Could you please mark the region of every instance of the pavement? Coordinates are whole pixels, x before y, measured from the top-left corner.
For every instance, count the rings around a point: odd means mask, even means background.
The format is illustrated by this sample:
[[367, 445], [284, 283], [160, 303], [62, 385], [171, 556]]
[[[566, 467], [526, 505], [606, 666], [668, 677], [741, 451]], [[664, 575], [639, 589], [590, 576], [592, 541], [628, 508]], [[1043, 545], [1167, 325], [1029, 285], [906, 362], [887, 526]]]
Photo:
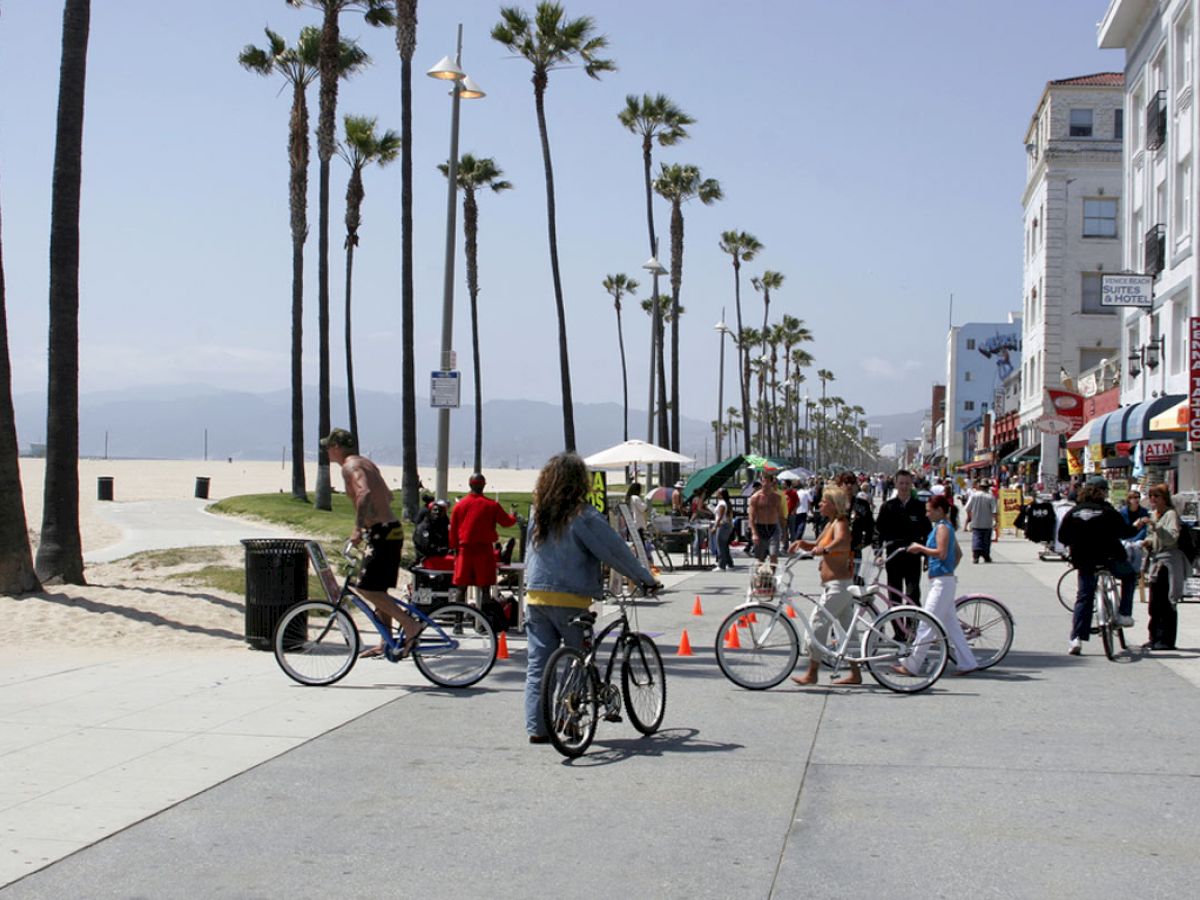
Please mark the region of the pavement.
[[[511, 657], [475, 688], [450, 692], [425, 683], [410, 664], [361, 661], [341, 684], [319, 690], [290, 684], [268, 654], [244, 651], [138, 659], [7, 659], [0, 665], [0, 897], [364, 897], [387, 893], [426, 897], [593, 896], [614, 889], [638, 897], [929, 897], [970, 895], [1004, 897], [1187, 896], [1200, 876], [1200, 753], [1194, 724], [1200, 719], [1200, 605], [1181, 606], [1180, 651], [1151, 654], [1131, 649], [1114, 664], [1093, 639], [1079, 658], [1065, 655], [1069, 617], [1053, 596], [1061, 565], [1036, 561], [1033, 545], [1006, 539], [994, 546], [995, 563], [961, 567], [960, 591], [991, 592], [1009, 605], [1017, 619], [1014, 648], [998, 668], [965, 678], [945, 678], [924, 694], [902, 697], [877, 685], [741, 691], [719, 674], [712, 651], [720, 618], [743, 598], [748, 572], [679, 574], [669, 593], [639, 607], [640, 628], [657, 636], [669, 673], [666, 718], [658, 735], [642, 739], [629, 724], [602, 723], [588, 755], [566, 762], [551, 747], [527, 745], [522, 718], [523, 640], [510, 639]], [[1131, 648], [1144, 640], [1145, 606], [1137, 606]], [[673, 654], [685, 627], [696, 655]], [[816, 586], [815, 568], [803, 562], [802, 584]], [[696, 595], [705, 614], [691, 615]]]

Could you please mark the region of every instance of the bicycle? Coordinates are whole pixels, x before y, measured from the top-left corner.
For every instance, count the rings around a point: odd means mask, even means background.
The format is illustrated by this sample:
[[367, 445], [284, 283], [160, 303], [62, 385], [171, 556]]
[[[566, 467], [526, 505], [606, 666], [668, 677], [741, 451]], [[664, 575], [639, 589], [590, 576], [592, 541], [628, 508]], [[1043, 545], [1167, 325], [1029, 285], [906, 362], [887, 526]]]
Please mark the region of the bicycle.
[[[1014, 637], [1015, 620], [1008, 607], [995, 597], [980, 593], [968, 593], [955, 598], [956, 616], [974, 655], [979, 669], [988, 669], [1003, 660], [1011, 648]], [[873, 561], [876, 571], [872, 577], [865, 559], [861, 573], [864, 581], [877, 588], [875, 595], [881, 599], [886, 608], [913, 603], [909, 597], [882, 580], [887, 562], [907, 551], [901, 548], [885, 558], [878, 554]], [[881, 610], [873, 600], [871, 606], [878, 614]]]
[[273, 642], [275, 659], [285, 674], [302, 685], [316, 686], [332, 685], [346, 676], [357, 662], [362, 639], [350, 613], [355, 607], [371, 622], [383, 642], [384, 658], [393, 663], [409, 655], [420, 672], [430, 682], [441, 687], [462, 688], [475, 684], [489, 673], [496, 659], [497, 645], [493, 627], [477, 608], [451, 602], [427, 614], [416, 606], [397, 599], [396, 604], [422, 626], [410, 653], [405, 653], [403, 636], [396, 638], [368, 605], [349, 588], [363, 560], [348, 541], [343, 552], [349, 562], [344, 581], [339, 585], [319, 543], [309, 540], [305, 546], [329, 601], [305, 601], [291, 606], [276, 625]]
[[[898, 605], [878, 614], [869, 603], [877, 588], [854, 586], [848, 589], [854, 601], [854, 614], [846, 628], [815, 597], [792, 588], [792, 566], [808, 554], [794, 556], [781, 566], [782, 574], [776, 574], [776, 591], [771, 599], [745, 603], [732, 611], [721, 624], [716, 641], [716, 657], [722, 672], [733, 683], [748, 690], [764, 690], [778, 685], [797, 665], [801, 648], [794, 622], [799, 622], [805, 634], [808, 654], [819, 653], [836, 672], [843, 662], [865, 665], [874, 679], [886, 688], [901, 693], [915, 693], [927, 689], [941, 677], [947, 664], [948, 650], [944, 629], [935, 617], [912, 605]], [[814, 621], [822, 616], [830, 623], [833, 637], [828, 647], [816, 639]], [[915, 674], [903, 664], [915, 654], [923, 658]], [[814, 606], [811, 617], [794, 602], [800, 597]], [[861, 634], [859, 654], [849, 653], [854, 635]], [[795, 613], [791, 619], [785, 611], [790, 608]]]
[[1066, 558], [1067, 568], [1060, 577], [1056, 585], [1056, 596], [1060, 605], [1069, 612], [1073, 612], [1076, 599], [1075, 581], [1068, 578], [1077, 573], [1069, 558]]
[[1116, 661], [1116, 645], [1119, 641], [1121, 650], [1128, 649], [1123, 628], [1118, 617], [1120, 590], [1116, 577], [1109, 571], [1100, 567], [1097, 571], [1094, 630], [1100, 635], [1106, 657], [1111, 661]]
[[[617, 597], [618, 616], [594, 636], [597, 615], [589, 610], [575, 617], [571, 622], [584, 628], [583, 648], [558, 647], [548, 660], [540, 690], [540, 705], [552, 745], [564, 756], [574, 759], [586, 752], [594, 737], [602, 706], [604, 720], [612, 722], [621, 722], [622, 698], [632, 724], [643, 735], [654, 734], [660, 726], [665, 712], [666, 692], [665, 672], [658, 648], [651, 638], [631, 627], [627, 611], [631, 598]], [[605, 638], [619, 629], [602, 678], [596, 661]], [[621, 657], [620, 690], [613, 683], [614, 669], [619, 653]]]

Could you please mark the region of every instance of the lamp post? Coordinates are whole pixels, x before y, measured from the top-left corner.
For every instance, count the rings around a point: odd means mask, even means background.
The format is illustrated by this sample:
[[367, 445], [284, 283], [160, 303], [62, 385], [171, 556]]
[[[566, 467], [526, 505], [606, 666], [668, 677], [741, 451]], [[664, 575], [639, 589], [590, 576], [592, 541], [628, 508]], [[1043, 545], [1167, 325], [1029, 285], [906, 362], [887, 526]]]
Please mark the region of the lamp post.
[[[658, 243], [655, 239], [654, 254], [641, 267], [652, 274], [651, 322], [652, 320], [651, 338], [647, 425], [647, 443], [654, 444], [654, 429], [655, 397], [658, 344], [658, 337], [661, 326], [661, 310], [659, 305], [658, 278], [667, 271], [657, 259]], [[647, 465], [647, 490], [651, 483], [652, 468]]]
[[[462, 23], [457, 28], [456, 54], [454, 58], [445, 57], [425, 73], [431, 78], [452, 82], [452, 102], [450, 148], [447, 176], [448, 189], [443, 294], [441, 354], [439, 364], [440, 372], [447, 373], [453, 369], [453, 316], [457, 182], [460, 99], [476, 99], [486, 95], [461, 69]], [[437, 462], [435, 493], [438, 499], [447, 499], [448, 487], [450, 407], [444, 406], [438, 409]]]
[[725, 365], [725, 338], [732, 332], [724, 320], [725, 309], [723, 307], [721, 320], [713, 327], [719, 334], [719, 373], [717, 429], [715, 453], [717, 462], [721, 462], [722, 454], [722, 439], [723, 427], [722, 423], [724, 411], [723, 400], [723, 392]]

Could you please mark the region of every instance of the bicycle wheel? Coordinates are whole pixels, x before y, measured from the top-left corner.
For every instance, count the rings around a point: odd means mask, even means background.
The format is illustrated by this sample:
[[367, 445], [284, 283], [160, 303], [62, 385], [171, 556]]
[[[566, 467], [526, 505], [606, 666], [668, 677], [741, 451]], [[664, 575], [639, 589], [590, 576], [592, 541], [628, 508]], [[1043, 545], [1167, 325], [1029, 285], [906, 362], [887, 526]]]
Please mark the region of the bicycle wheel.
[[552, 744], [563, 755], [570, 758], [578, 757], [586, 751], [594, 736], [598, 721], [598, 700], [593, 688], [594, 678], [582, 652], [574, 648], [560, 647], [553, 652], [546, 666], [540, 691], [540, 705]]
[[297, 604], [287, 610], [275, 628], [273, 643], [275, 659], [285, 674], [301, 684], [313, 686], [333, 684], [345, 676], [353, 668], [359, 649], [359, 635], [350, 615], [343, 609], [324, 602], [310, 601]]
[[1076, 599], [1077, 580], [1071, 577], [1077, 574], [1075, 568], [1068, 568], [1060, 577], [1056, 586], [1056, 595], [1059, 603], [1069, 612], [1073, 612]]
[[[727, 616], [719, 628], [715, 648], [718, 664], [723, 674], [736, 685], [749, 690], [760, 690], [773, 687], [781, 682], [796, 666], [799, 656], [799, 641], [794, 627], [779, 608], [763, 604], [738, 607]], [[731, 628], [738, 634], [738, 647], [730, 647], [728, 639]], [[738, 622], [743, 619], [746, 624], [739, 629]]]
[[669, 555], [656, 540], [652, 545], [661, 569], [670, 572], [674, 572], [674, 567]]
[[1104, 651], [1106, 656], [1110, 661], [1116, 659], [1116, 631], [1118, 627], [1116, 619], [1116, 604], [1114, 600], [1115, 586], [1113, 580], [1106, 576], [1101, 576], [1097, 588], [1096, 610], [1099, 630]]
[[956, 614], [965, 637], [973, 652], [980, 669], [989, 668], [1003, 659], [1011, 648], [1014, 626], [1011, 614], [1005, 606], [995, 599], [985, 595], [968, 595], [956, 599]]
[[[873, 678], [883, 686], [900, 693], [915, 693], [926, 689], [938, 680], [944, 671], [947, 661], [947, 643], [944, 630], [936, 618], [915, 607], [897, 607], [886, 612], [870, 626], [863, 638], [862, 657]], [[893, 624], [897, 624], [903, 637], [897, 638]], [[896, 671], [893, 667], [905, 668], [904, 672]]]
[[666, 690], [665, 673], [660, 654], [653, 640], [645, 635], [634, 634], [626, 645], [621, 672], [621, 679], [625, 705], [632, 723], [637, 730], [645, 735], [653, 734], [660, 726], [665, 712]]
[[460, 604], [447, 604], [427, 615], [437, 627], [425, 625], [412, 654], [413, 661], [423, 676], [433, 683], [445, 687], [460, 688], [475, 684], [488, 674], [496, 659], [497, 648], [495, 635], [489, 621], [475, 608]]

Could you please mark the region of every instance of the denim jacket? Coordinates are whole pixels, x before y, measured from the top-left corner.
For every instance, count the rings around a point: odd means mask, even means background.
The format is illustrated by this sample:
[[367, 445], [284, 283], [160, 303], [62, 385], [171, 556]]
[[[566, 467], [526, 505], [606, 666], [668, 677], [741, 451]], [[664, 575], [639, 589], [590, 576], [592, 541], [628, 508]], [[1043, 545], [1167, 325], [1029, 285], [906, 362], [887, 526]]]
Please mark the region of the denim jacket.
[[529, 539], [525, 578], [526, 589], [559, 592], [599, 598], [602, 594], [601, 563], [606, 563], [617, 571], [642, 585], [651, 586], [655, 580], [599, 512], [593, 506], [585, 505], [560, 534], [551, 536], [539, 543], [533, 541], [534, 521], [529, 523]]

